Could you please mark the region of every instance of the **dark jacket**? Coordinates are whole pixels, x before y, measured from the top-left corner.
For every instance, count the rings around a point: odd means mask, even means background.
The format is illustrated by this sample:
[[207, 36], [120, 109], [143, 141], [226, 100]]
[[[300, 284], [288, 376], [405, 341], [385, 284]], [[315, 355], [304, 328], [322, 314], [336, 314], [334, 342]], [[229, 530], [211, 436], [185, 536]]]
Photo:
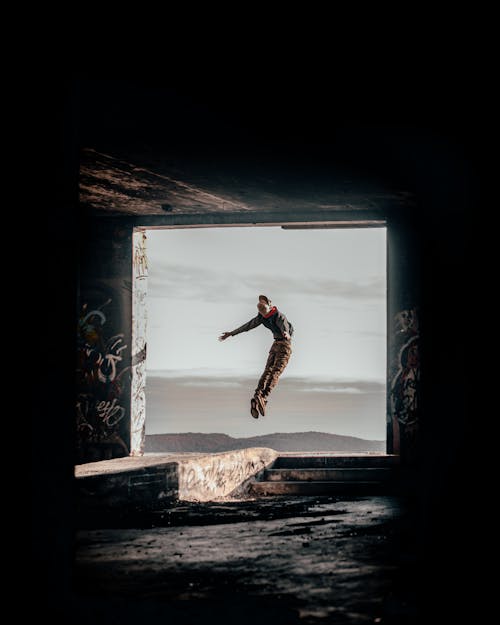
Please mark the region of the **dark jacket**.
[[287, 320], [286, 316], [275, 307], [273, 307], [268, 315], [264, 316], [259, 313], [259, 314], [248, 322], [230, 333], [233, 336], [242, 332], [245, 332], [255, 328], [262, 324], [263, 325], [272, 331], [275, 340], [284, 340], [283, 333], [288, 332], [291, 338], [294, 330], [291, 323]]

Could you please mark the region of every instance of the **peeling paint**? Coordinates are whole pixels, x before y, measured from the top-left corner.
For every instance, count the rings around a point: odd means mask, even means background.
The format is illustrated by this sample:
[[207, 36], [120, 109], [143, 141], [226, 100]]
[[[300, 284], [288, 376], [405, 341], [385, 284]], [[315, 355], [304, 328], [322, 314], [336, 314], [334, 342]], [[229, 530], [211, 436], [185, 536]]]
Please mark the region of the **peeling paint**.
[[179, 499], [187, 501], [212, 501], [226, 497], [241, 487], [244, 482], [265, 468], [277, 458], [278, 452], [265, 448], [250, 448], [235, 451], [207, 455], [194, 459], [180, 460], [179, 465]]
[[131, 455], [135, 456], [144, 454], [146, 407], [146, 359], [147, 347], [146, 343], [147, 335], [147, 307], [146, 303], [148, 270], [146, 247], [146, 234], [144, 230], [133, 232], [133, 286], [132, 319], [132, 371], [131, 394]]

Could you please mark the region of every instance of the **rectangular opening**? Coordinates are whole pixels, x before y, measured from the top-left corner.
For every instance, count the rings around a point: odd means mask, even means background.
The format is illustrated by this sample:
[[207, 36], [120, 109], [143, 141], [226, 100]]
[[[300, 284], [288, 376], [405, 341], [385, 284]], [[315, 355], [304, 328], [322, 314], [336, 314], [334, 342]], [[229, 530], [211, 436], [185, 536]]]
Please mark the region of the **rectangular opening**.
[[[145, 452], [193, 451], [214, 452], [246, 446], [271, 447], [279, 451], [325, 451], [386, 452], [387, 295], [386, 232], [384, 221], [367, 224], [331, 223], [275, 224], [259, 227], [226, 225], [216, 226], [154, 228], [141, 233], [147, 250], [148, 264], [147, 292], [140, 289], [141, 299], [134, 314], [134, 328], [146, 333], [147, 353], [145, 372]], [[254, 420], [249, 413], [250, 401], [265, 364], [274, 336], [263, 326], [219, 342], [219, 334], [237, 328], [257, 314], [256, 303], [260, 293], [266, 294], [294, 325], [291, 358], [269, 398], [266, 416]], [[140, 431], [140, 417], [132, 427]], [[135, 317], [144, 319], [147, 314], [147, 325]]]

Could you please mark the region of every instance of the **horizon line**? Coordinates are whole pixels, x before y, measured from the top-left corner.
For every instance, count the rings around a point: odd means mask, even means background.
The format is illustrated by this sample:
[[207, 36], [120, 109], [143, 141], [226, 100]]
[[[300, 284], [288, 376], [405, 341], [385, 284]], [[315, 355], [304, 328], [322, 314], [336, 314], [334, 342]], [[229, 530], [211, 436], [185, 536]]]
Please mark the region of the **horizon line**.
[[[156, 376], [154, 374], [164, 373], [171, 377], [210, 377], [210, 372], [212, 377], [245, 378], [248, 377], [261, 376], [261, 371], [238, 372], [231, 369], [213, 369], [206, 367], [190, 369], [146, 369], [146, 375]], [[323, 373], [311, 373], [309, 374], [297, 374], [287, 375], [282, 379], [318, 379], [331, 382], [372, 382], [386, 384], [386, 378], [364, 377], [355, 377], [349, 376], [343, 377], [333, 376]]]
[[210, 435], [225, 436], [234, 440], [243, 439], [258, 438], [263, 437], [299, 434], [317, 434], [329, 436], [335, 436], [343, 438], [351, 438], [364, 441], [381, 443], [385, 443], [387, 439], [370, 439], [362, 438], [358, 436], [337, 434], [312, 430], [306, 430], [308, 431], [292, 432], [277, 432], [265, 434], [261, 434], [250, 436], [237, 436], [237, 437], [221, 432], [212, 432], [208, 433], [204, 432], [170, 432], [147, 434], [144, 436], [178, 436], [195, 435], [212, 436]]

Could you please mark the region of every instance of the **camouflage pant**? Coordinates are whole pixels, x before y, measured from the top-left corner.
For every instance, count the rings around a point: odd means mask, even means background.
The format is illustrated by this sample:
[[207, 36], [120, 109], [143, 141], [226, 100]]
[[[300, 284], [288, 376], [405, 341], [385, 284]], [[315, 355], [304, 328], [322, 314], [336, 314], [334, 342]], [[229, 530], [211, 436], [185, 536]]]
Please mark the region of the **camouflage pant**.
[[266, 363], [265, 369], [258, 383], [255, 393], [260, 395], [265, 398], [269, 395], [271, 391], [277, 384], [280, 376], [287, 365], [292, 353], [291, 342], [287, 340], [278, 341], [276, 339], [270, 349], [268, 359]]

